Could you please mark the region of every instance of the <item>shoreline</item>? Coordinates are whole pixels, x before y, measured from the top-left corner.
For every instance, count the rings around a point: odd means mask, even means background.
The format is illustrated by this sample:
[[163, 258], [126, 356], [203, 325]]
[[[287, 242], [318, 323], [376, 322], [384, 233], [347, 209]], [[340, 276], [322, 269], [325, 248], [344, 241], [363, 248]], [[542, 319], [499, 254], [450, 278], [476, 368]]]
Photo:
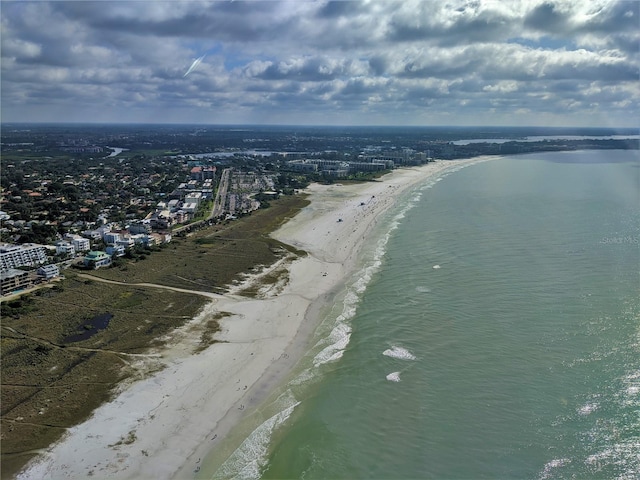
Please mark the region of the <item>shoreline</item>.
[[[146, 378], [124, 386], [112, 401], [99, 407], [87, 421], [68, 430], [63, 438], [29, 463], [17, 477], [21, 479], [42, 478], [193, 478], [203, 459], [245, 418], [256, 410], [285, 379], [305, 353], [327, 299], [334, 296], [354, 269], [367, 235], [373, 227], [377, 216], [394, 205], [400, 193], [448, 169], [502, 157], [489, 156], [462, 160], [440, 161], [423, 166], [394, 170], [379, 181], [346, 185], [311, 185], [307, 190], [311, 203], [271, 235], [276, 239], [306, 251], [308, 255], [286, 264], [289, 275], [288, 283], [263, 294], [264, 298], [254, 299], [239, 298], [233, 294], [239, 287], [206, 305], [200, 314], [171, 335], [170, 346], [158, 352], [163, 369]], [[195, 354], [193, 350], [199, 340], [190, 333], [190, 326], [205, 322], [219, 312], [230, 314], [219, 321], [222, 329], [215, 337], [218, 342]]]

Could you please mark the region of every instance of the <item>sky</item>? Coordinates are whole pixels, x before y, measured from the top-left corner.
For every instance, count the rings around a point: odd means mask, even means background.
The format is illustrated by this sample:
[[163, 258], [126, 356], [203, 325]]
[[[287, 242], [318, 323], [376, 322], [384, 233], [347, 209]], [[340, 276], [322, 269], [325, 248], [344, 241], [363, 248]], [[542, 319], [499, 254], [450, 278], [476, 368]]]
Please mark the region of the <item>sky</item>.
[[1, 122], [75, 122], [325, 125], [469, 125], [639, 127], [640, 104], [640, 0], [570, 0], [566, 1], [510, 0], [286, 1], [77, 1], [1, 1]]

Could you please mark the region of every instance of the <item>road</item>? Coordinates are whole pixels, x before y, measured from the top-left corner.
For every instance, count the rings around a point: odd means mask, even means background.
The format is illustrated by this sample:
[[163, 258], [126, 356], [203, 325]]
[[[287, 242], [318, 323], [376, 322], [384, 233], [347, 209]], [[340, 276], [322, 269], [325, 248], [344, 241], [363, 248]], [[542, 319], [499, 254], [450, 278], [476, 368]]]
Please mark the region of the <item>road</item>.
[[207, 219], [211, 219], [221, 215], [223, 210], [227, 195], [229, 184], [230, 175], [232, 168], [225, 168], [222, 173], [219, 186], [214, 203], [214, 206], [210, 215]]
[[171, 234], [176, 234], [182, 231], [196, 227], [205, 222], [209, 221], [222, 215], [227, 195], [231, 170], [231, 167], [223, 170], [220, 181], [219, 187], [215, 198], [213, 207], [210, 214], [205, 218], [207, 219], [195, 222], [173, 229]]

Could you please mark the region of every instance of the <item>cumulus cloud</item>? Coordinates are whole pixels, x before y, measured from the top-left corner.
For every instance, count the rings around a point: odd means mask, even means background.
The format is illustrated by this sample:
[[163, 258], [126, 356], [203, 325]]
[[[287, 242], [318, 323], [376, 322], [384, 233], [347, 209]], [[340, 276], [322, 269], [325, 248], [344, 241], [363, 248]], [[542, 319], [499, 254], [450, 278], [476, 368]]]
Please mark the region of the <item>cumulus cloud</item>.
[[[389, 124], [442, 123], [529, 123], [586, 124], [594, 118], [609, 117], [608, 124], [630, 125], [640, 105], [639, 76], [640, 2], [597, 0], [582, 3], [565, 0], [462, 1], [395, 0], [218, 2], [177, 0], [170, 2], [107, 1], [103, 2], [4, 2], [1, 24], [2, 86], [2, 116], [5, 121], [45, 121], [63, 112], [77, 119], [108, 121], [149, 121], [162, 111], [164, 121], [220, 122], [369, 123], [373, 120]], [[193, 58], [207, 58], [185, 77]]]

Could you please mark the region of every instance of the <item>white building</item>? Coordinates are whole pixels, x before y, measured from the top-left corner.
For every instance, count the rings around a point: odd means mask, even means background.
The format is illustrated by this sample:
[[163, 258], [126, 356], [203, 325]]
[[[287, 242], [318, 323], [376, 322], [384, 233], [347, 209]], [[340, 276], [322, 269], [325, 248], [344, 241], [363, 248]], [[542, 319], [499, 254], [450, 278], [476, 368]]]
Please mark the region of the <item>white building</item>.
[[200, 203], [202, 199], [202, 193], [200, 192], [194, 192], [185, 196], [184, 204], [192, 203], [196, 203], [196, 208]]
[[65, 240], [61, 240], [56, 242], [55, 241], [56, 253], [58, 255], [74, 256], [76, 252], [75, 246], [71, 243]]
[[90, 250], [90, 243], [89, 239], [76, 235], [73, 235], [69, 240], [73, 245], [76, 251], [77, 252], [86, 251]]
[[35, 266], [46, 262], [47, 258], [46, 254], [45, 247], [41, 245], [30, 244], [18, 245], [13, 245], [5, 244], [0, 246], [0, 269], [5, 270], [15, 268], [22, 266]]
[[198, 207], [197, 203], [193, 202], [185, 202], [183, 205], [181, 211], [182, 209], [185, 213], [189, 213], [192, 214], [196, 212]]
[[48, 264], [50, 265], [45, 265], [38, 268], [37, 274], [44, 277], [48, 280], [49, 279], [57, 277], [61, 274], [58, 266], [54, 264]]

